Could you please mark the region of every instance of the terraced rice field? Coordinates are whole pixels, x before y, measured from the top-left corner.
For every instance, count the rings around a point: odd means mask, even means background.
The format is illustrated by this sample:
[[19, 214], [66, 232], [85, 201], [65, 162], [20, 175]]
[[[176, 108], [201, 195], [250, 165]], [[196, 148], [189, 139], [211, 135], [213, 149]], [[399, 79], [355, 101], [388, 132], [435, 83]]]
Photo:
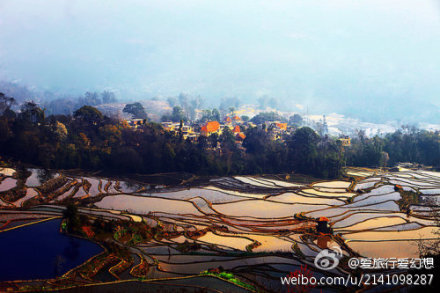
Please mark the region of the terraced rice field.
[[[220, 267], [233, 273], [256, 288], [272, 291], [281, 289], [279, 279], [305, 264], [309, 265], [316, 276], [324, 274], [344, 275], [347, 271], [338, 267], [328, 273], [313, 267], [313, 259], [321, 250], [330, 246], [339, 246], [347, 256], [358, 255], [372, 257], [418, 257], [417, 241], [439, 239], [439, 232], [433, 211], [439, 209], [437, 199], [440, 194], [440, 173], [420, 170], [402, 170], [398, 172], [389, 172], [369, 169], [351, 168], [346, 171], [350, 179], [318, 182], [307, 184], [276, 178], [241, 176], [211, 179], [208, 183], [193, 187], [179, 186], [160, 188], [137, 182], [131, 183], [104, 178], [81, 177], [55, 174], [50, 182], [38, 179], [38, 170], [31, 170], [32, 174], [23, 184], [25, 189], [20, 198], [13, 190], [19, 185], [12, 169], [0, 170], [0, 209], [4, 210], [0, 215], [0, 227], [6, 228], [11, 223], [6, 220], [15, 208], [28, 208], [22, 215], [59, 216], [68, 200], [75, 201], [80, 207], [80, 212], [90, 216], [146, 223], [151, 226], [159, 225], [172, 236], [131, 245], [129, 249], [134, 261], [115, 277], [123, 279], [135, 278], [134, 269], [144, 262], [148, 265], [144, 278], [162, 279], [195, 275], [205, 270]], [[313, 230], [319, 217], [328, 217], [335, 235], [320, 235]], [[410, 190], [415, 197], [411, 202], [403, 202], [402, 193]], [[182, 249], [185, 244], [193, 244], [191, 249]], [[401, 191], [395, 189], [396, 183], [402, 187]], [[326, 291], [339, 291], [337, 286]]]

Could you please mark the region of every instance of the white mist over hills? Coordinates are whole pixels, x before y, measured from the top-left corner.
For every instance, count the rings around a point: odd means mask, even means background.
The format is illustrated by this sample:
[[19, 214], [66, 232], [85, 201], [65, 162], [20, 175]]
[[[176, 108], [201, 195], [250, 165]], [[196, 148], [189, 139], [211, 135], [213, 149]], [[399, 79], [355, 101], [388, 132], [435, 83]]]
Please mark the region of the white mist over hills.
[[[279, 103], [276, 108], [270, 107], [262, 107], [257, 104], [242, 104], [234, 110], [235, 114], [241, 116], [245, 115], [251, 118], [261, 112], [276, 112], [287, 120], [294, 114], [300, 114], [303, 118], [306, 126], [315, 127], [317, 123], [322, 123], [324, 116], [328, 126], [329, 135], [335, 136], [346, 135], [354, 136], [359, 131], [364, 131], [365, 135], [369, 137], [376, 135], [382, 135], [393, 132], [405, 125], [415, 126], [421, 129], [433, 131], [440, 130], [440, 123], [437, 124], [439, 117], [430, 117], [429, 113], [438, 115], [437, 108], [424, 110], [424, 117], [410, 117], [406, 116], [401, 119], [395, 119], [390, 115], [386, 116], [389, 120], [382, 122], [375, 120], [361, 112], [352, 111], [347, 115], [336, 113], [322, 107], [312, 107], [291, 101], [286, 107], [284, 103]], [[162, 116], [171, 112], [172, 108], [165, 97], [156, 97], [142, 100], [124, 99], [119, 98], [118, 102], [97, 105], [96, 107], [107, 116], [123, 118], [129, 117], [122, 111], [126, 104], [135, 101], [140, 101], [148, 114], [150, 121], [160, 122]], [[15, 83], [4, 82], [0, 81], [0, 91], [9, 96], [15, 97], [18, 103], [15, 107], [18, 111], [21, 103], [27, 100], [31, 100], [35, 101], [44, 107], [46, 103], [52, 100], [65, 99], [75, 102], [79, 98], [64, 94], [48, 92], [44, 92], [28, 88]], [[201, 110], [212, 107], [218, 108], [220, 104], [213, 104], [203, 101], [203, 106], [196, 111], [201, 115]], [[324, 109], [321, 113], [316, 109]], [[395, 107], [402, 108], [402, 104]], [[67, 114], [65, 113], [53, 113], [56, 114]]]
[[0, 2], [0, 79], [22, 85], [38, 93], [34, 96], [30, 93], [23, 95], [35, 99], [53, 99], [61, 96], [76, 97], [90, 91], [112, 90], [121, 101], [143, 101], [158, 97], [163, 100], [183, 93], [203, 97], [205, 107], [215, 107], [223, 97], [236, 97], [244, 104], [257, 104], [258, 99], [265, 96], [276, 99], [283, 111], [309, 112], [318, 115], [336, 113], [348, 118], [383, 125], [379, 129], [387, 129], [394, 124], [440, 124], [439, 106], [440, 82], [440, 10], [437, 0], [385, 0], [357, 1], [353, 0], [311, 1], [284, 0], [280, 1], [166, 0], [89, 1], [83, 0], [41, 0], [36, 6], [34, 0], [5, 0]]

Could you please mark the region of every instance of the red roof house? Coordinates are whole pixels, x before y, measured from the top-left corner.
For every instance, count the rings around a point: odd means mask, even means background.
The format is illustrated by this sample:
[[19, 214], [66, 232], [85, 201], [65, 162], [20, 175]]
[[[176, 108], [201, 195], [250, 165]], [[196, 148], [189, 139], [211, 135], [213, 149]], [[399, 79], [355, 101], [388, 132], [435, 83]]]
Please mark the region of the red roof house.
[[220, 126], [219, 122], [215, 121], [210, 121], [205, 124], [205, 125], [201, 127], [201, 135], [208, 136], [213, 133], [218, 131], [220, 127]]

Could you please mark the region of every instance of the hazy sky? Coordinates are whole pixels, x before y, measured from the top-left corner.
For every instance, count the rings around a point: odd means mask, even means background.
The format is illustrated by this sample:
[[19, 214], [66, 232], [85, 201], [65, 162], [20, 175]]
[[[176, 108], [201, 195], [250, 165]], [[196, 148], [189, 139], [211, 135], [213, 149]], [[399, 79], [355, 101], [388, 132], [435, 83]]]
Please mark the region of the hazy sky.
[[437, 0], [289, 0], [283, 1], [229, 0], [154, 0], [101, 0], [0, 0], [0, 79], [19, 82], [34, 87], [78, 94], [88, 90], [114, 89], [123, 98], [149, 98], [155, 95], [168, 96], [180, 93], [199, 94], [208, 99], [217, 100], [223, 96], [237, 96], [248, 101], [264, 94], [284, 100], [286, 105], [307, 104], [324, 111], [326, 106], [330, 112], [339, 106], [344, 114], [351, 109], [356, 112], [365, 107], [373, 111], [376, 104], [383, 109], [395, 103], [413, 105], [440, 106], [440, 6]]

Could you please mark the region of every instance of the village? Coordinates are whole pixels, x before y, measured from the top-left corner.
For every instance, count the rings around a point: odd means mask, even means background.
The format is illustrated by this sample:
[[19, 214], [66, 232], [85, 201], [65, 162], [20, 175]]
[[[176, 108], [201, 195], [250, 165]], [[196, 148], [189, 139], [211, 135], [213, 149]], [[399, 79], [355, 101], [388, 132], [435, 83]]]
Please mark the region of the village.
[[[284, 121], [278, 120], [273, 121], [267, 120], [257, 124], [249, 120], [248, 116], [240, 117], [232, 112], [219, 121], [214, 120], [201, 122], [201, 120], [191, 121], [185, 121], [181, 120], [180, 122], [164, 121], [160, 123], [164, 130], [175, 135], [181, 135], [184, 140], [189, 140], [193, 142], [197, 142], [200, 136], [206, 137], [215, 136], [219, 137], [226, 131], [230, 131], [234, 137], [237, 144], [241, 146], [246, 137], [245, 130], [252, 128], [258, 128], [264, 130], [269, 133], [272, 140], [284, 141], [285, 136], [292, 134], [297, 129], [302, 126], [308, 126], [314, 128], [322, 136], [328, 135], [327, 123], [324, 114], [322, 122], [313, 124], [309, 123], [304, 125], [298, 124], [288, 123]], [[146, 119], [128, 119], [123, 121], [132, 128], [140, 130], [142, 125], [148, 122]], [[344, 135], [340, 135], [337, 139], [343, 147], [349, 147], [351, 144], [351, 137]]]
[[244, 122], [239, 116], [226, 116], [221, 122], [217, 121], [210, 121], [200, 124], [185, 124], [169, 122], [162, 122], [161, 124], [165, 130], [178, 134], [181, 133], [184, 139], [196, 140], [201, 136], [208, 137], [212, 135], [216, 135], [220, 136], [224, 131], [231, 131], [236, 139], [236, 143], [242, 143], [246, 137], [244, 131], [251, 127], [260, 127], [267, 130], [270, 129], [273, 135], [273, 139], [282, 139], [282, 135], [291, 130], [286, 123], [283, 123], [279, 121], [267, 122], [257, 125], [248, 121]]

